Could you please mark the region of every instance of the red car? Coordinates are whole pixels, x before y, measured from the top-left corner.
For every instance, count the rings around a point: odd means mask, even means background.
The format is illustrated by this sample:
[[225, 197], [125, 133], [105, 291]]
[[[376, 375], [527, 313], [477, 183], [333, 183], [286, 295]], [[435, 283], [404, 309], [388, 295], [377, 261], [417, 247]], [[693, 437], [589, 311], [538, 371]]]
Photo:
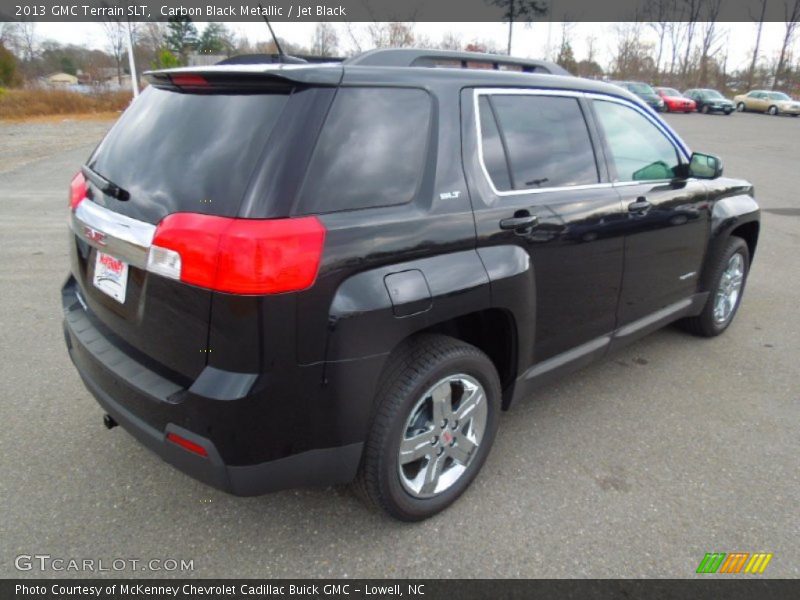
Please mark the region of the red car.
[[688, 113], [696, 110], [696, 105], [695, 101], [683, 95], [676, 89], [665, 87], [656, 87], [655, 92], [665, 101], [665, 111], [670, 112], [683, 112]]

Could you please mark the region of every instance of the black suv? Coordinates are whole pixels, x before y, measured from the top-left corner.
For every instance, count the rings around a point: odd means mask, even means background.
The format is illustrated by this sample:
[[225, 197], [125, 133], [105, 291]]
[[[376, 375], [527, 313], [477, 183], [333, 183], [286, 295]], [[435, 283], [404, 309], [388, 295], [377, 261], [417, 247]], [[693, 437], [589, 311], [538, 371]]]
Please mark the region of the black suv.
[[381, 50], [328, 65], [227, 65], [151, 72], [150, 85], [114, 126], [71, 183], [71, 274], [63, 288], [64, 328], [69, 353], [86, 386], [104, 409], [106, 426], [121, 425], [164, 459], [197, 478], [234, 494], [251, 495], [292, 486], [354, 482], [365, 498], [402, 520], [422, 520], [452, 503], [474, 479], [489, 453], [502, 411], [546, 382], [678, 319], [699, 335], [714, 336], [727, 329], [739, 305], [759, 232], [759, 212], [750, 183], [722, 177], [719, 159], [691, 152], [676, 134], [636, 97], [615, 86], [571, 77], [553, 64], [492, 56], [411, 50]]

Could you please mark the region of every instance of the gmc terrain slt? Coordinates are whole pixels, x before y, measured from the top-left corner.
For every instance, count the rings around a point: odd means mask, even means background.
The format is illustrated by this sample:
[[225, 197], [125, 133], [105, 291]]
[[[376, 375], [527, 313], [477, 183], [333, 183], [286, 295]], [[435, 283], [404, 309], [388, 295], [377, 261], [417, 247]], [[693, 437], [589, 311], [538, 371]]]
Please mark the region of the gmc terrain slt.
[[749, 182], [723, 177], [720, 159], [691, 151], [638, 97], [616, 86], [572, 77], [554, 64], [488, 55], [414, 50], [379, 50], [331, 64], [233, 64], [150, 72], [148, 89], [129, 107], [71, 182], [71, 273], [63, 288], [64, 328], [69, 354], [87, 387], [105, 411], [107, 426], [121, 425], [162, 458], [202, 481], [235, 494], [252, 495], [292, 486], [354, 482], [362, 496], [401, 520], [422, 520], [452, 503], [477, 476], [496, 435], [499, 413], [555, 376], [562, 375], [675, 320], [702, 337], [719, 335], [730, 325], [739, 305], [759, 233], [759, 211]]

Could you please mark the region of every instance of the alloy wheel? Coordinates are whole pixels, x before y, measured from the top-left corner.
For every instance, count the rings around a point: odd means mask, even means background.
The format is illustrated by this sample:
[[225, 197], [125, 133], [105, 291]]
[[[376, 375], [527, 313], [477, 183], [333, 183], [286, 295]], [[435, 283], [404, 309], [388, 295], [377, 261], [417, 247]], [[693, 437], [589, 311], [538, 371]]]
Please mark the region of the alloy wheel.
[[742, 255], [737, 252], [731, 256], [724, 271], [722, 273], [715, 297], [713, 313], [714, 321], [718, 324], [724, 324], [731, 318], [736, 308], [740, 295], [744, 279], [744, 260]]
[[442, 379], [428, 390], [413, 407], [404, 427], [398, 455], [398, 467], [400, 480], [405, 491], [417, 498], [427, 498], [440, 494], [456, 483], [464, 474], [476, 455], [487, 425], [488, 405], [484, 387], [474, 378], [465, 374], [455, 374]]

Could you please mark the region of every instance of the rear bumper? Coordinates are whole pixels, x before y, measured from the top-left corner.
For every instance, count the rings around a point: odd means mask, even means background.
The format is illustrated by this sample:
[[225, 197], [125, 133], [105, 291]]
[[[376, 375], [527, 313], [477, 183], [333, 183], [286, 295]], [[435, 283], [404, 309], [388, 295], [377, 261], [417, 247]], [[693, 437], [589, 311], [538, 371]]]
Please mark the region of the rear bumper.
[[[293, 487], [347, 483], [355, 477], [364, 443], [358, 442], [285, 454], [272, 460], [241, 464], [231, 464], [224, 461], [222, 449], [209, 435], [202, 435], [197, 432], [220, 432], [230, 447], [232, 435], [236, 439], [237, 419], [247, 420], [246, 412], [236, 405], [251, 404], [259, 399], [247, 395], [234, 400], [198, 397], [164, 376], [148, 368], [110, 343], [90, 320], [77, 295], [74, 279], [70, 278], [61, 293], [64, 312], [64, 332], [69, 354], [85, 385], [106, 413], [144, 445], [181, 471], [216, 488], [238, 495], [250, 496]], [[188, 451], [168, 440], [169, 433], [176, 434], [202, 447], [208, 456], [203, 456]], [[230, 374], [228, 381], [236, 381], [239, 374]], [[282, 441], [276, 445], [291, 448], [290, 444]], [[214, 410], [204, 411], [210, 405]]]

